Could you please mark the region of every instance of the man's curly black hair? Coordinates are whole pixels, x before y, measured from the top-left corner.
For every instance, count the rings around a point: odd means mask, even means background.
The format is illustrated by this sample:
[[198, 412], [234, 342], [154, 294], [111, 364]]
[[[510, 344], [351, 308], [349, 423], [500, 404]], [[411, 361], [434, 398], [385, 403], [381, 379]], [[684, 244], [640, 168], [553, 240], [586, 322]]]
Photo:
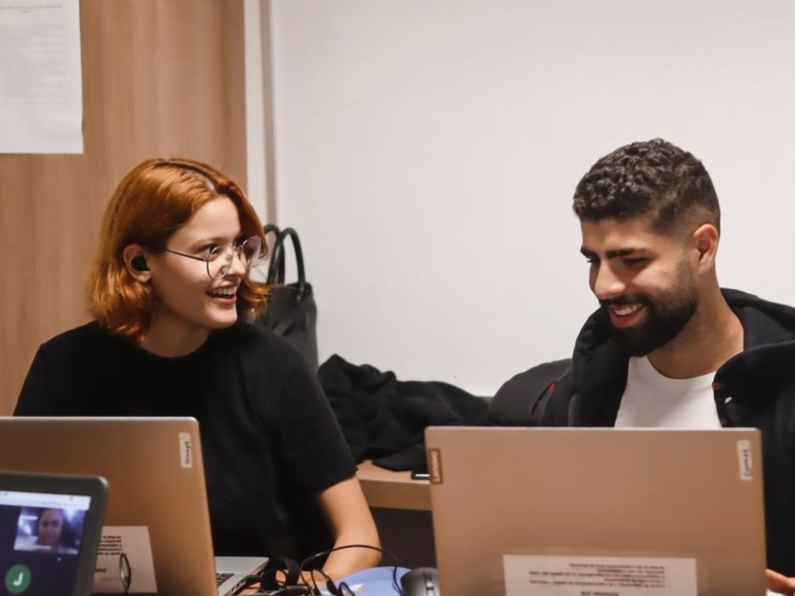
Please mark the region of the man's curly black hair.
[[580, 220], [594, 222], [609, 219], [620, 221], [646, 217], [650, 218], [652, 231], [662, 234], [674, 234], [687, 225], [710, 223], [720, 230], [720, 209], [717, 195], [709, 175], [703, 164], [691, 154], [662, 139], [654, 139], [624, 146], [599, 159], [579, 183], [575, 191], [573, 209]]

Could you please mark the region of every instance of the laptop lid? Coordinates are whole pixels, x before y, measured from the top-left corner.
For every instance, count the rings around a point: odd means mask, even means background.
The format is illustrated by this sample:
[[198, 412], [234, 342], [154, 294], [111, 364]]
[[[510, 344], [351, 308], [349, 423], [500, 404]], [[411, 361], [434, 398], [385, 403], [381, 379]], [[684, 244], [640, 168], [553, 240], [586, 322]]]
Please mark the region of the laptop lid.
[[103, 478], [63, 475], [0, 472], [0, 583], [0, 594], [23, 594], [27, 596], [89, 596], [91, 589], [107, 498], [107, 484]]
[[[594, 593], [634, 594], [624, 585], [633, 581], [660, 586], [643, 573], [663, 573], [663, 585], [687, 587], [689, 574], [694, 574], [699, 596], [764, 595], [766, 562], [760, 433], [754, 429], [695, 430], [488, 428], [427, 428], [426, 433], [435, 539], [440, 586], [444, 593], [522, 596]], [[623, 565], [630, 571], [618, 579], [605, 576]], [[666, 590], [637, 593], [670, 594]]]
[[[190, 594], [194, 596], [218, 596], [198, 422], [192, 418], [48, 418], [0, 417], [0, 469], [7, 470], [94, 475], [106, 478], [110, 486], [105, 525], [144, 527], [148, 529], [157, 588], [160, 594]], [[134, 562], [130, 560], [134, 583], [136, 580]]]

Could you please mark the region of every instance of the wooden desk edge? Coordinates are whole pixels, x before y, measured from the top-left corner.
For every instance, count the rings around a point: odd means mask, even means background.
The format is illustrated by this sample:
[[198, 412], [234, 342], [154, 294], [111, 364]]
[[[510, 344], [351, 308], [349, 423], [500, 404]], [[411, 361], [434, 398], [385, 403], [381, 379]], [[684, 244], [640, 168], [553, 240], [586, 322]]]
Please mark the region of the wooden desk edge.
[[430, 483], [426, 480], [412, 480], [409, 472], [393, 472], [376, 466], [368, 460], [359, 464], [357, 475], [368, 503], [372, 507], [395, 509], [431, 511]]

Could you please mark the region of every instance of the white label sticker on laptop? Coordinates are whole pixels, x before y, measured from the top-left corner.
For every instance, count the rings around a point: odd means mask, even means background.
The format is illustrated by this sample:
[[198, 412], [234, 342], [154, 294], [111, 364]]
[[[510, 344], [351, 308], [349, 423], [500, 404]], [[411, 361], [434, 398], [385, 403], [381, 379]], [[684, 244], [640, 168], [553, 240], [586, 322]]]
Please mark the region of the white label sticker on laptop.
[[120, 563], [122, 552], [126, 557], [129, 566], [131, 582], [129, 588], [130, 593], [140, 594], [157, 593], [153, 559], [148, 528], [144, 527], [104, 526], [102, 531], [93, 584], [93, 593], [124, 593]]
[[750, 440], [740, 440], [737, 443], [740, 478], [745, 481], [750, 481], [753, 477], [753, 472], [751, 448]]
[[193, 455], [191, 433], [183, 432], [179, 433], [180, 455], [181, 468], [193, 468]]
[[506, 596], [594, 596], [599, 595], [622, 596], [697, 596], [696, 559], [613, 557], [594, 557], [526, 555], [503, 555]]

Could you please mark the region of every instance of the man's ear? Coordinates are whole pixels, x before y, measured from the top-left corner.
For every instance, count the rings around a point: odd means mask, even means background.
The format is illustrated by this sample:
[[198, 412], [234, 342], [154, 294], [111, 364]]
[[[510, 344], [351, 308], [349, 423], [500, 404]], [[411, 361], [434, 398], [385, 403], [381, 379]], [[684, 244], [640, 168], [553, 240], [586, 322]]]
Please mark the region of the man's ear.
[[138, 281], [142, 283], [148, 283], [151, 278], [151, 272], [146, 259], [146, 255], [142, 247], [136, 244], [132, 244], [125, 247], [122, 253], [125, 265], [132, 276]]
[[719, 242], [719, 233], [714, 225], [708, 223], [702, 225], [694, 232], [692, 237], [698, 260], [699, 268], [703, 270], [711, 269], [714, 265]]

